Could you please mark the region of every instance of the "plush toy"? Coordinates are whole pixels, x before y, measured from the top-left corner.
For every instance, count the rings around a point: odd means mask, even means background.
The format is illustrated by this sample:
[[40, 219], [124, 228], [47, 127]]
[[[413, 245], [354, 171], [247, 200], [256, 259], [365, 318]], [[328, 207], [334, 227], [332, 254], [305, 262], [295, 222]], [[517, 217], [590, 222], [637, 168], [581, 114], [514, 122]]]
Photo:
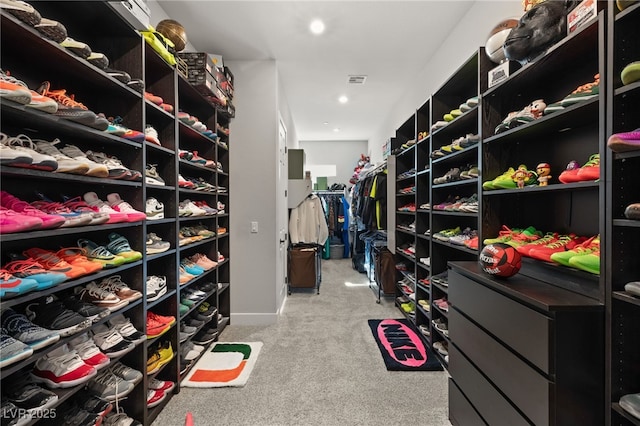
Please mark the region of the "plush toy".
[[503, 47], [506, 58], [525, 64], [565, 37], [566, 33], [566, 15], [580, 2], [576, 0], [551, 0], [536, 4], [521, 17], [517, 26], [511, 30], [504, 43]]

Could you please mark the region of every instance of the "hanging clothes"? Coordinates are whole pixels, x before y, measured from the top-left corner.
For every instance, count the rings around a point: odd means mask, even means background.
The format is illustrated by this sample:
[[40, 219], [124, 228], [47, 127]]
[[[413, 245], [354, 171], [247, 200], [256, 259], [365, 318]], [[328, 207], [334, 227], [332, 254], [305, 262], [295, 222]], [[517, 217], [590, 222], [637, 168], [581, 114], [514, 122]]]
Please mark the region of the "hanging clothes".
[[292, 244], [306, 243], [323, 245], [328, 237], [328, 229], [323, 208], [319, 197], [313, 194], [304, 199], [296, 208], [292, 209], [289, 222], [289, 226], [290, 240]]

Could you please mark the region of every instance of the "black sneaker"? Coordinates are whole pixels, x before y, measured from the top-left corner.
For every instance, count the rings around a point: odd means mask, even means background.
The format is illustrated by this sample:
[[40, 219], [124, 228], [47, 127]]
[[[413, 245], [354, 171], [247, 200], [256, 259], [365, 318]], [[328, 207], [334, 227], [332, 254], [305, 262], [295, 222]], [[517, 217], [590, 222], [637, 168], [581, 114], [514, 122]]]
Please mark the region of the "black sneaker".
[[108, 75], [125, 84], [130, 83], [131, 79], [130, 75], [126, 72], [121, 70], [117, 70], [108, 68], [104, 70]]
[[28, 3], [23, 1], [11, 0], [7, 0], [0, 2], [0, 9], [10, 13], [15, 16], [23, 22], [31, 26], [34, 26], [40, 23], [41, 19], [42, 19], [40, 13], [32, 6]]
[[9, 377], [3, 381], [3, 391], [9, 401], [19, 408], [27, 410], [33, 414], [41, 410], [54, 406], [58, 400], [58, 396], [53, 392], [45, 389], [37, 385], [31, 377], [28, 371], [20, 371]]
[[113, 404], [110, 402], [97, 396], [88, 394], [90, 395], [82, 395], [76, 402], [75, 400], [76, 405], [87, 412], [99, 415], [103, 417], [110, 413], [113, 408]]
[[217, 329], [211, 329], [209, 330], [202, 330], [195, 335], [191, 340], [194, 343], [200, 345], [207, 345], [213, 342], [217, 338], [218, 334]]
[[80, 300], [75, 295], [71, 295], [64, 298], [64, 303], [67, 308], [78, 313], [87, 319], [89, 319], [93, 322], [96, 322], [110, 314], [110, 310], [106, 308], [97, 306], [91, 303]]
[[0, 417], [2, 426], [22, 426], [30, 423], [32, 419], [31, 415], [28, 413], [18, 413], [19, 408], [14, 404], [8, 400], [2, 399], [2, 401], [0, 404]]
[[44, 36], [49, 39], [59, 43], [63, 42], [68, 36], [67, 31], [63, 24], [57, 21], [46, 18], [42, 18], [39, 24], [35, 25], [35, 28]]
[[196, 318], [203, 321], [207, 322], [211, 321], [218, 312], [217, 308], [215, 306], [211, 305], [207, 302], [203, 302], [198, 308], [196, 312]]
[[180, 360], [180, 375], [184, 375], [188, 369], [192, 366], [193, 362], [194, 361], [189, 361], [185, 360], [181, 355]]
[[144, 83], [142, 80], [138, 79], [132, 79], [132, 80], [126, 83], [129, 87], [141, 93], [144, 91]]
[[215, 283], [211, 282], [207, 282], [197, 286], [197, 288], [201, 291], [208, 293], [209, 293], [217, 289], [217, 285]]
[[57, 299], [53, 294], [28, 305], [25, 309], [28, 318], [36, 324], [51, 330], [55, 330], [63, 337], [72, 335], [88, 328], [92, 325], [92, 321], [73, 311], [66, 308], [63, 302]]
[[93, 426], [103, 419], [99, 414], [91, 413], [77, 406], [71, 406], [68, 410], [64, 411], [61, 416], [64, 422], [63, 425], [86, 426]]

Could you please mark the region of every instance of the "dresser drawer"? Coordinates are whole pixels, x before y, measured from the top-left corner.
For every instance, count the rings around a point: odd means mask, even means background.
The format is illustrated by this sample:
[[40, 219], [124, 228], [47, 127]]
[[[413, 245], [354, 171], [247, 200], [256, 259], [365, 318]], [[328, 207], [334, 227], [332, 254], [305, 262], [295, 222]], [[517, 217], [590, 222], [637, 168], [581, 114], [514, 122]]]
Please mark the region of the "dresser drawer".
[[486, 426], [486, 424], [461, 392], [453, 381], [449, 378], [449, 419], [452, 424], [456, 426]]
[[[550, 345], [553, 340], [553, 320], [493, 290], [454, 271], [450, 271], [448, 297], [451, 304], [493, 335], [549, 375], [555, 373]], [[456, 340], [455, 333], [451, 331], [452, 340]]]
[[466, 358], [453, 344], [449, 346], [449, 360], [448, 370], [455, 383], [462, 389], [470, 402], [489, 425], [508, 425], [512, 426], [523, 425], [531, 425], [528, 421], [520, 415], [510, 402], [503, 397], [496, 389]]
[[[530, 421], [539, 426], [548, 425], [550, 413], [550, 397], [552, 385], [548, 380], [504, 346], [467, 319], [455, 308], [449, 310], [449, 320], [448, 324], [451, 340], [470, 361], [504, 394], [517, 406]], [[522, 331], [526, 335], [526, 327]]]

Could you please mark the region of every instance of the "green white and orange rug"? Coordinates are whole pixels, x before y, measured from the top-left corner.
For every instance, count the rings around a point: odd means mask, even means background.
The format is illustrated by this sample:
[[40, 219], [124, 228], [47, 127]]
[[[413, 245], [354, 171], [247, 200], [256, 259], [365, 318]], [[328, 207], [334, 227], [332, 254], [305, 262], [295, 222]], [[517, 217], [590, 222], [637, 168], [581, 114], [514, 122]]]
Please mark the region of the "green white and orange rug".
[[187, 375], [181, 386], [186, 387], [212, 388], [217, 387], [240, 387], [245, 386], [255, 365], [263, 343], [259, 342], [218, 342], [209, 348]]

